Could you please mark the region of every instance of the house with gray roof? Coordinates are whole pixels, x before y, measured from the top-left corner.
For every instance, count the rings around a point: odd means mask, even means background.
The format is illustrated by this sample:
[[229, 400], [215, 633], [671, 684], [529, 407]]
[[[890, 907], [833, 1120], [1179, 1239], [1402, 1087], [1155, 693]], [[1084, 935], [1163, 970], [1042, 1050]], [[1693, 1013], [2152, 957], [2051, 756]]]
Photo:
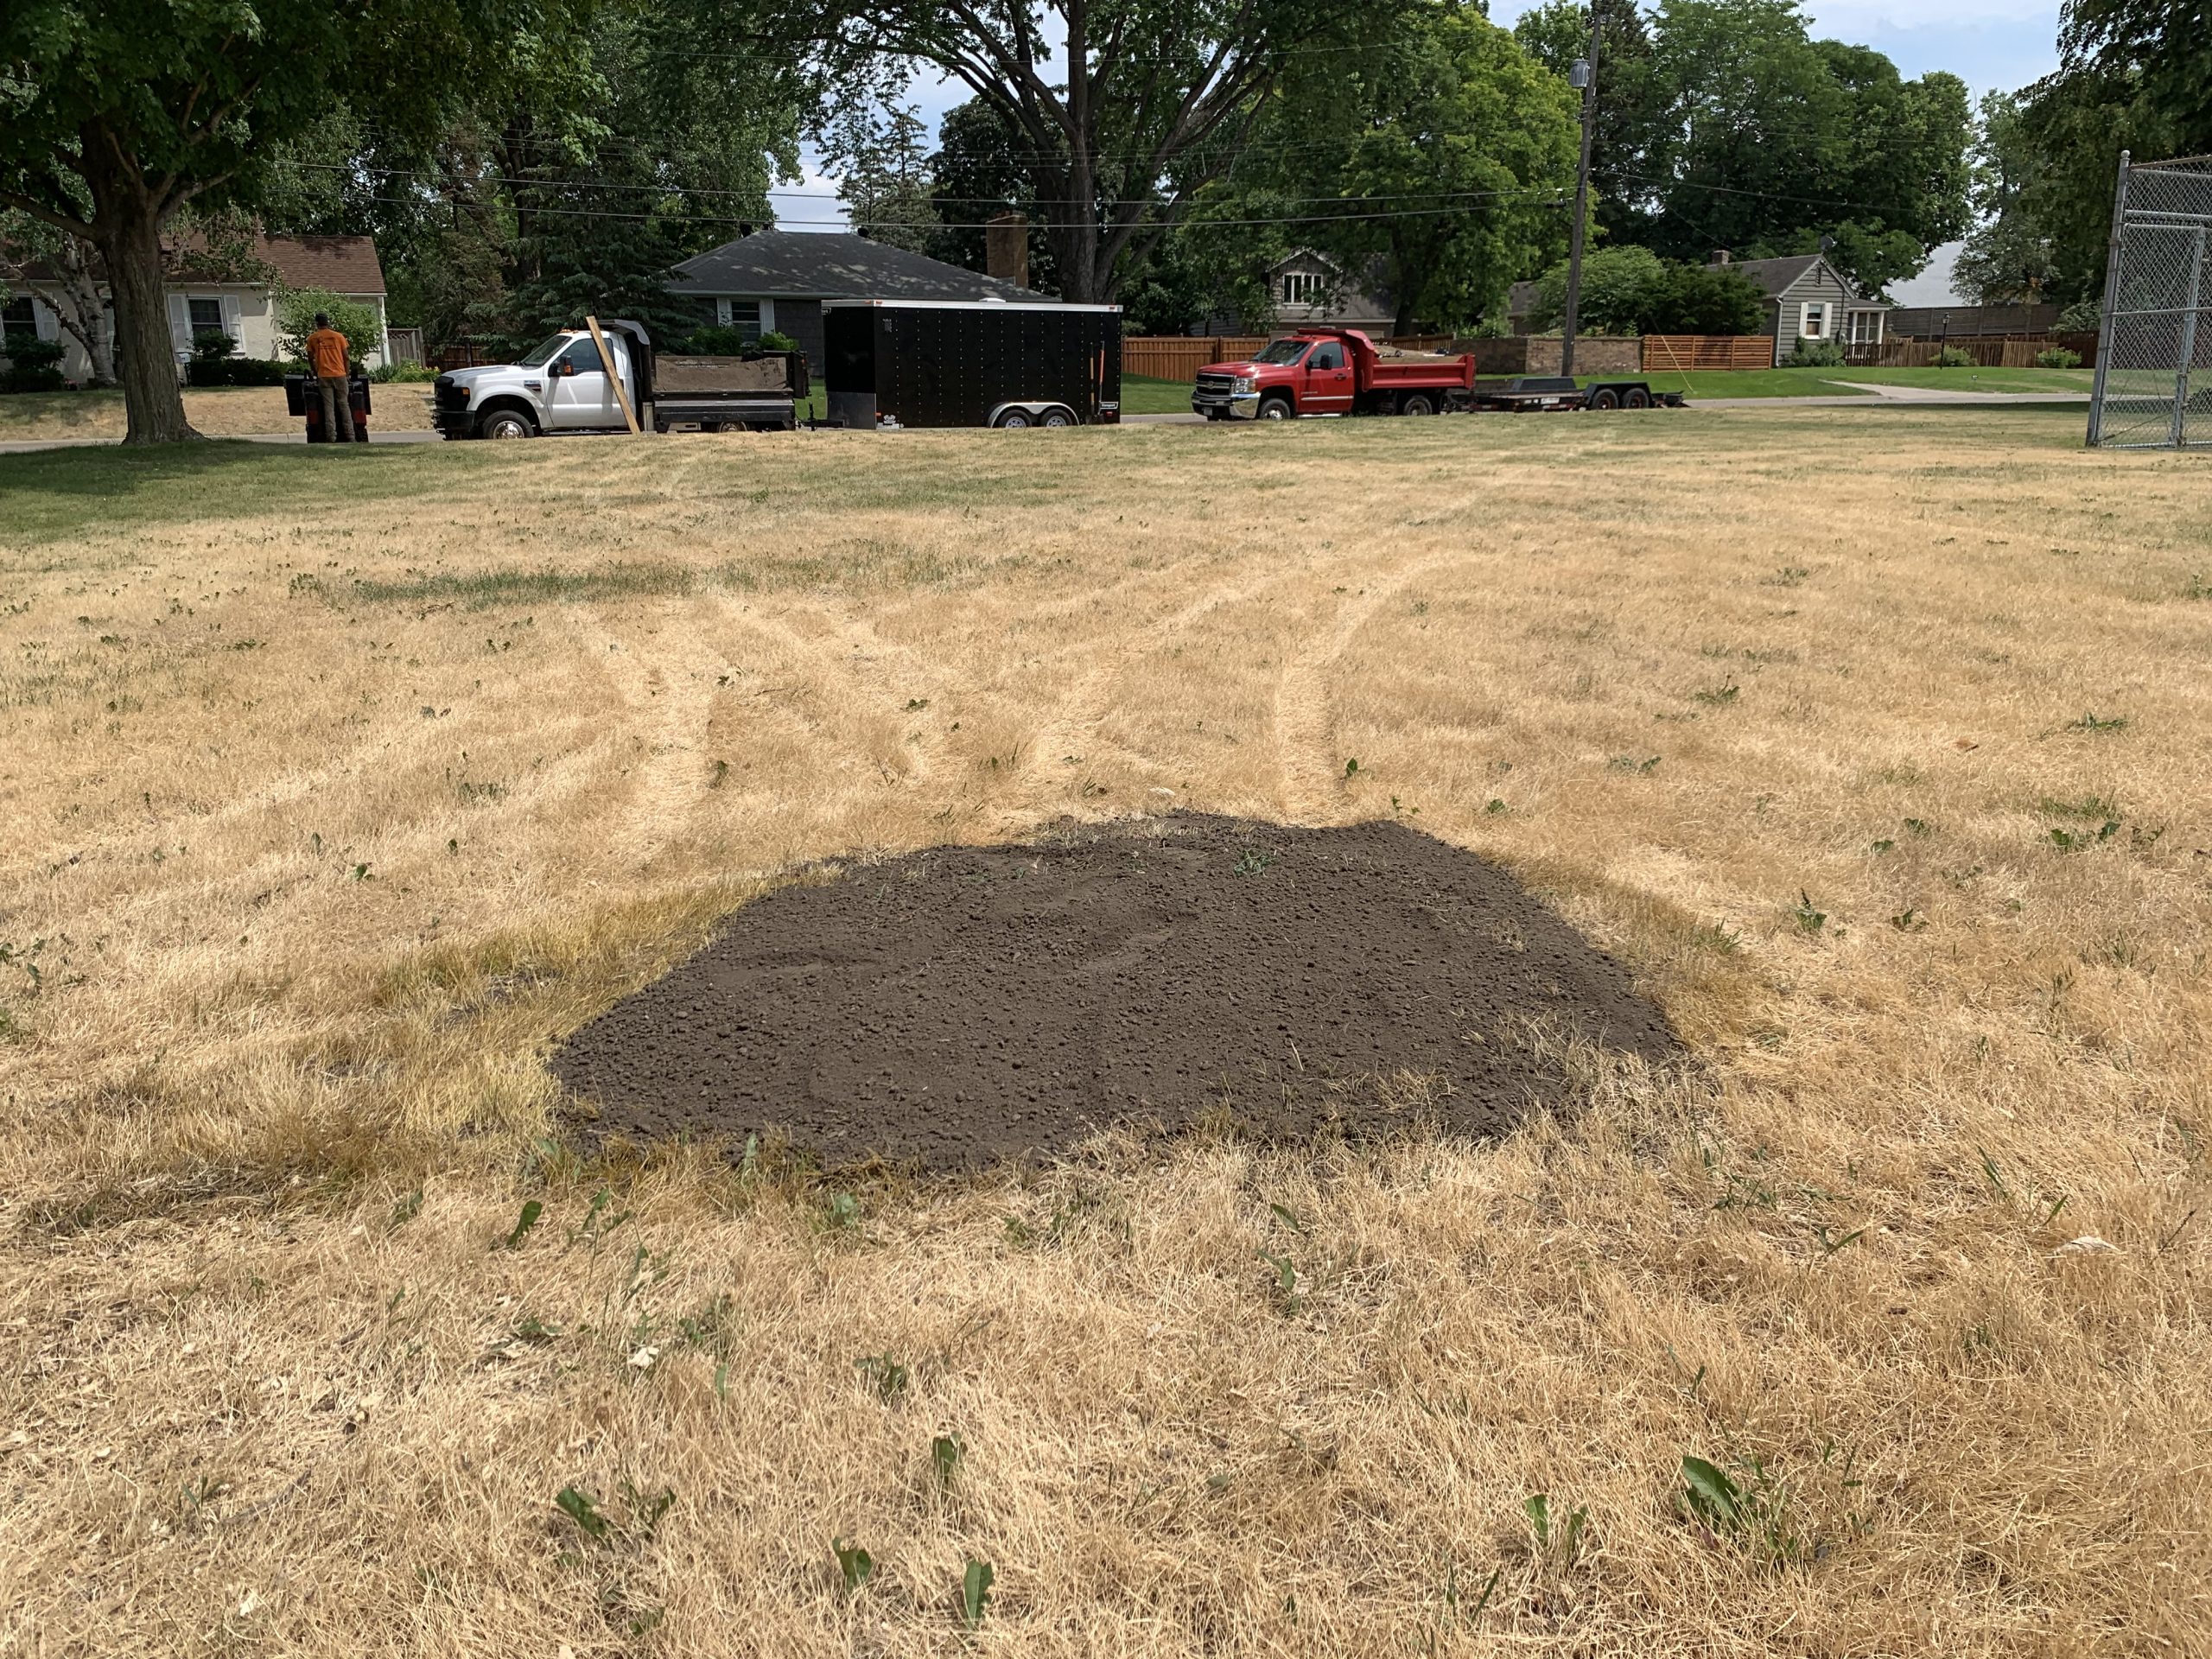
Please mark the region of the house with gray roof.
[[[1896, 308], [1886, 300], [1865, 296], [1821, 253], [1735, 261], [1726, 251], [1715, 251], [1709, 263], [1735, 270], [1760, 289], [1765, 302], [1763, 333], [1775, 340], [1772, 361], [1777, 364], [1790, 355], [1800, 340], [1832, 340], [1848, 347], [1878, 346], [1887, 337], [1889, 315]], [[1539, 284], [1532, 281], [1513, 283], [1506, 304], [1510, 328], [1522, 334], [1540, 302]]]
[[822, 302], [830, 299], [978, 301], [992, 299], [1034, 302], [1043, 296], [1007, 282], [856, 235], [762, 230], [678, 264], [668, 288], [671, 294], [697, 301], [702, 319], [753, 336], [773, 330], [791, 338], [814, 365], [824, 361]]

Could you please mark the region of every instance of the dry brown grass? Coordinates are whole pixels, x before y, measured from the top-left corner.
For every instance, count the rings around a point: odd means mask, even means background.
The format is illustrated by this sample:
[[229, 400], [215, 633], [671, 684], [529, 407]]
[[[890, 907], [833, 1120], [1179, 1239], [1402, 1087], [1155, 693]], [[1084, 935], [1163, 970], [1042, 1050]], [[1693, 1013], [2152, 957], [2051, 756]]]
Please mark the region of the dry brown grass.
[[[2211, 490], [2201, 460], [2082, 454], [2070, 416], [1796, 412], [1616, 423], [1460, 420], [1214, 431], [729, 439], [0, 461], [4, 1139], [0, 1137], [0, 1648], [22, 1652], [1014, 1653], [2177, 1654], [2208, 1651], [2208, 1184]], [[1491, 1145], [1100, 1147], [1076, 1165], [936, 1184], [731, 1168], [698, 1148], [588, 1167], [550, 1138], [548, 1041], [696, 942], [712, 919], [798, 861], [989, 836], [1173, 804], [1316, 822], [1392, 812], [1512, 865], [1638, 970], [1706, 1063], [1691, 1083], [1588, 1072], [1588, 1111]], [[1677, 1514], [1685, 1453], [1737, 1465], [1761, 1516], [1715, 1535]], [[997, 1572], [982, 1631], [963, 1634], [953, 1605], [965, 1558]], [[832, 1535], [874, 1552], [875, 1580], [841, 1594]], [[554, 1503], [573, 1484], [613, 1520], [594, 1543]], [[931, 1440], [957, 1432], [966, 1457], [940, 1491]], [[1541, 1491], [1558, 1519], [1536, 1548], [1522, 1501]], [[855, 1362], [873, 1355], [906, 1368], [887, 1394]], [[1296, 1263], [1286, 1298], [1260, 1245]]]
[[[85, 391], [0, 397], [0, 442], [66, 439], [121, 439], [128, 425], [120, 392]], [[296, 432], [300, 420], [287, 414], [283, 387], [189, 388], [182, 394], [187, 416], [204, 436], [223, 438]], [[431, 426], [428, 385], [413, 383], [388, 383], [372, 388], [372, 431], [429, 430]]]

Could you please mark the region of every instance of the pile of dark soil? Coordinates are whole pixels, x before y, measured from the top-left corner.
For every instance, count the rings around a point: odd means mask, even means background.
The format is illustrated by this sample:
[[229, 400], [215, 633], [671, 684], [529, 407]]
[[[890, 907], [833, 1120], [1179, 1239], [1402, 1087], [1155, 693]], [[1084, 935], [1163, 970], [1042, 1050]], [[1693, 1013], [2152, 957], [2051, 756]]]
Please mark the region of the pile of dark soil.
[[1227, 1119], [1262, 1135], [1300, 1135], [1332, 1122], [1353, 1131], [1416, 1116], [1462, 1134], [1492, 1135], [1563, 1090], [1558, 1063], [1520, 1036], [1531, 1017], [1565, 1033], [1657, 1061], [1676, 1052], [1662, 1015], [1633, 992], [1628, 976], [1489, 861], [1391, 822], [1317, 830], [1185, 815], [1069, 830], [1038, 845], [943, 848], [853, 868], [828, 884], [785, 887], [739, 911], [699, 954], [574, 1033], [551, 1062], [563, 1084], [597, 1104], [601, 1135], [773, 1135], [832, 1165], [870, 1157], [941, 1169], [1052, 1152], [1116, 1121], [1178, 1129], [1201, 1117]]

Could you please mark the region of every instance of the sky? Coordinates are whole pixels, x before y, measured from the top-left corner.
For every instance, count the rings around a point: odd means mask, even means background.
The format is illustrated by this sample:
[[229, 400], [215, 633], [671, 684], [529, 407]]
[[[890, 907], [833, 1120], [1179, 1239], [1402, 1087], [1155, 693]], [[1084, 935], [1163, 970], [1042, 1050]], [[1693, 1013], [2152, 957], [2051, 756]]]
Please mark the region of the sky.
[[[1908, 79], [1939, 68], [1960, 74], [1975, 99], [1989, 91], [2022, 88], [2055, 68], [2057, 4], [2007, 0], [1810, 0], [1805, 7], [1816, 36], [1870, 46], [1889, 56]], [[834, 180], [820, 175], [810, 151], [805, 180], [789, 189], [770, 192], [780, 224], [788, 229], [832, 231], [847, 228]], [[1891, 289], [1891, 296], [1903, 305], [1942, 304], [1950, 301], [1950, 268], [1956, 244], [1936, 250], [1926, 271]], [[948, 82], [916, 85], [911, 97], [932, 131], [945, 111], [965, 98], [964, 89]], [[1529, 6], [1529, 0], [1491, 0], [1491, 17], [1507, 27]]]

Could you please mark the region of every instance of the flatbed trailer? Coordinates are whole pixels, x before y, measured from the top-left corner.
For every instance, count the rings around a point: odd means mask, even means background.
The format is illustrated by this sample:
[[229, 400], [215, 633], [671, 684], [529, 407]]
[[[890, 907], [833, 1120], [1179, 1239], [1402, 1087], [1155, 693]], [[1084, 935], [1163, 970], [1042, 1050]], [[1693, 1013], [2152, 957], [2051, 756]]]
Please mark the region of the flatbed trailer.
[[1476, 410], [1524, 412], [1586, 410], [1598, 411], [1685, 407], [1687, 400], [1682, 393], [1655, 391], [1646, 380], [1631, 378], [1597, 380], [1580, 387], [1573, 377], [1519, 376], [1488, 386], [1478, 381], [1471, 394], [1471, 407]]

